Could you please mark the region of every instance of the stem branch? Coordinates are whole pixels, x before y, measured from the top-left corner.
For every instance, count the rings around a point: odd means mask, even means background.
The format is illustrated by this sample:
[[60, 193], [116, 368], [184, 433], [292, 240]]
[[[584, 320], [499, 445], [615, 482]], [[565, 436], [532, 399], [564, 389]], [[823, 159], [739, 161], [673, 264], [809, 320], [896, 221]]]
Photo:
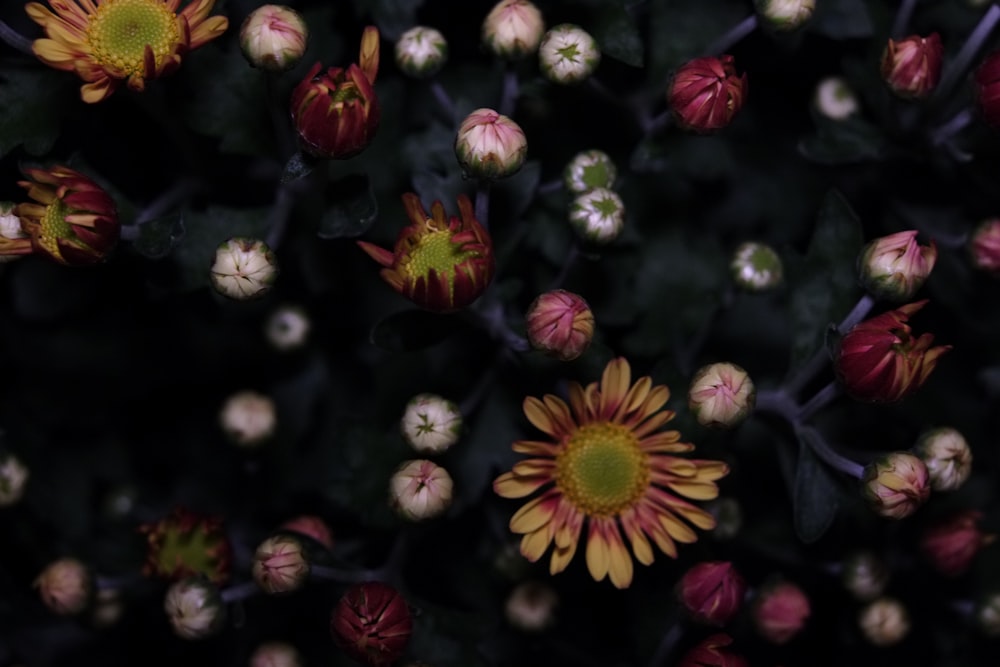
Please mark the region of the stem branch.
[[817, 429], [807, 426], [797, 425], [796, 432], [800, 437], [820, 459], [833, 468], [856, 479], [860, 479], [864, 471], [864, 466], [844, 457], [836, 452], [829, 446], [824, 437]]
[[940, 100], [946, 100], [959, 80], [966, 72], [982, 47], [1000, 20], [1000, 7], [992, 3], [976, 27], [970, 35], [955, 58], [946, 69], [935, 93], [935, 97]]
[[21, 53], [34, 57], [34, 53], [32, 49], [32, 40], [25, 37], [12, 28], [5, 22], [0, 19], [0, 40]]
[[758, 26], [758, 20], [756, 14], [752, 14], [733, 27], [708, 47], [707, 52], [710, 55], [722, 55], [737, 43], [752, 33]]

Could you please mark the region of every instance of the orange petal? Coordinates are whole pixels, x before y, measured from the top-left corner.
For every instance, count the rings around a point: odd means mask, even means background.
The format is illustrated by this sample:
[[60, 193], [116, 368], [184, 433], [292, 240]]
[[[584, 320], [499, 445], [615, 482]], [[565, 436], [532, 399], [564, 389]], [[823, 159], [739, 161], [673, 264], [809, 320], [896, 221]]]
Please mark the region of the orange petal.
[[586, 552], [586, 560], [589, 572], [595, 581], [603, 580], [607, 574], [610, 563], [610, 555], [608, 546], [599, 528], [601, 519], [591, 518], [588, 532]]
[[553, 457], [558, 453], [559, 449], [558, 445], [552, 443], [537, 441], [529, 441], [524, 440], [520, 441], [515, 441], [512, 446], [513, 451], [524, 454], [536, 456], [546, 456]]
[[537, 562], [547, 549], [551, 541], [551, 534], [547, 527], [526, 535], [522, 538], [520, 549], [523, 556], [531, 562]]
[[550, 523], [557, 506], [559, 496], [558, 492], [550, 491], [521, 507], [510, 519], [509, 526], [512, 532], [524, 534], [536, 531]]
[[624, 400], [628, 392], [631, 378], [629, 363], [623, 358], [619, 357], [609, 362], [603, 373], [600, 388], [600, 400], [599, 417], [608, 418], [612, 416], [618, 407]]
[[667, 431], [648, 436], [640, 441], [639, 445], [644, 451], [652, 453], [656, 452], [663, 453], [682, 453], [691, 451], [695, 448], [692, 443], [679, 442], [679, 432], [675, 431]]
[[718, 488], [714, 483], [706, 482], [707, 483], [685, 480], [675, 480], [665, 484], [670, 488], [683, 496], [693, 500], [710, 500], [715, 499], [718, 495]]
[[505, 498], [517, 498], [526, 497], [545, 485], [550, 481], [550, 477], [524, 477], [508, 472], [497, 478], [493, 483], [494, 492], [498, 495]]
[[609, 561], [609, 573], [611, 582], [616, 588], [623, 589], [628, 587], [632, 582], [634, 567], [630, 553], [623, 543], [620, 532], [614, 520], [607, 520], [602, 529], [608, 541]]
[[697, 533], [691, 528], [676, 517], [668, 513], [661, 513], [659, 517], [660, 524], [675, 541], [688, 544], [697, 542], [698, 537]]
[[673, 411], [661, 411], [652, 415], [645, 421], [633, 428], [633, 433], [640, 439], [657, 430], [670, 421], [674, 416]]
[[538, 429], [555, 438], [558, 437], [559, 430], [556, 427], [551, 415], [543, 402], [537, 398], [533, 397], [526, 397], [523, 403], [523, 409], [526, 416], [531, 423]]
[[637, 560], [641, 563], [648, 566], [654, 562], [654, 554], [651, 545], [639, 525], [634, 509], [630, 509], [621, 515], [622, 523], [625, 533], [629, 540], [633, 551]]
[[364, 31], [362, 36], [359, 56], [359, 64], [366, 77], [371, 83], [375, 82], [379, 66], [379, 58], [380, 42], [378, 29], [374, 26], [367, 26]]
[[576, 430], [577, 426], [571, 415], [568, 407], [564, 401], [553, 395], [547, 393], [544, 397], [544, 403], [553, 419], [554, 424], [559, 428], [560, 432], [559, 437], [570, 434]]
[[529, 459], [520, 461], [513, 466], [512, 471], [515, 475], [527, 477], [551, 477], [551, 472], [555, 467], [555, 461], [551, 459]]
[[85, 84], [81, 88], [81, 99], [87, 103], [97, 103], [109, 97], [114, 91], [116, 87], [115, 81], [109, 78], [105, 78], [94, 82]]

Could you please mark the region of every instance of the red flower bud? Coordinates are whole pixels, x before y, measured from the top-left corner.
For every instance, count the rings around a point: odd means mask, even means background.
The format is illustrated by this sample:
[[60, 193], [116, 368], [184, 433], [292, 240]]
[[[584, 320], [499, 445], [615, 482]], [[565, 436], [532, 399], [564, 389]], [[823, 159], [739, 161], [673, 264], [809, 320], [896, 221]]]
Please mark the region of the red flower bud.
[[1000, 50], [987, 56], [976, 72], [974, 79], [976, 100], [983, 118], [987, 123], [996, 127], [1000, 127]]
[[921, 551], [935, 569], [946, 576], [958, 576], [968, 570], [977, 553], [996, 538], [996, 535], [985, 534], [978, 525], [983, 516], [981, 512], [972, 510], [964, 510], [950, 516], [926, 529], [920, 541]]
[[858, 400], [879, 403], [889, 403], [898, 401], [912, 393], [924, 384], [942, 354], [950, 350], [952, 346], [939, 346], [932, 348], [933, 335], [926, 333], [915, 339], [907, 322], [910, 316], [919, 311], [928, 301], [924, 300], [905, 305], [860, 323], [844, 336], [835, 363], [836, 372], [846, 391]]
[[683, 128], [701, 133], [709, 133], [728, 126], [743, 104], [747, 93], [747, 75], [737, 76], [732, 55], [724, 55], [719, 57], [706, 57], [693, 60], [681, 66], [674, 75], [668, 94], [668, 103], [678, 124]]
[[367, 582], [351, 586], [333, 609], [331, 620], [331, 631], [336, 644], [351, 657], [367, 665], [378, 667], [394, 662], [402, 656], [410, 637], [412, 629], [412, 618], [405, 599], [392, 587], [378, 582]]
[[687, 652], [681, 659], [677, 667], [748, 667], [748, 662], [744, 657], [731, 653], [726, 649], [733, 641], [730, 636], [720, 633], [707, 638]]
[[882, 77], [893, 93], [903, 98], [918, 99], [926, 97], [936, 86], [940, 78], [943, 52], [943, 47], [938, 33], [933, 33], [925, 38], [915, 34], [898, 41], [890, 39], [882, 54], [881, 67]]
[[804, 592], [796, 585], [787, 581], [779, 581], [761, 589], [753, 606], [753, 620], [761, 636], [770, 642], [778, 645], [788, 643], [804, 626], [811, 612], [810, 603]]
[[695, 622], [710, 625], [722, 626], [731, 620], [740, 610], [746, 590], [746, 584], [744, 579], [730, 562], [712, 561], [697, 564], [686, 572], [677, 585], [677, 593], [681, 603]]
[[374, 26], [368, 26], [363, 33], [359, 59], [361, 64], [351, 64], [348, 68], [331, 67], [321, 74], [322, 64], [316, 63], [293, 91], [290, 110], [303, 150], [317, 157], [339, 159], [351, 158], [364, 150], [372, 140], [379, 124], [380, 106], [373, 87], [379, 64], [379, 32]]

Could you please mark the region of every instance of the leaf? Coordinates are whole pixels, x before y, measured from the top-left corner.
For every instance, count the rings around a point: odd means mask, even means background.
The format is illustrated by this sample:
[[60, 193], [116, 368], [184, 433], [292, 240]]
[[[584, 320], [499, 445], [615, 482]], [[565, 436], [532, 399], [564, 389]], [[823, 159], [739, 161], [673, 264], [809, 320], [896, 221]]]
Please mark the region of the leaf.
[[137, 236], [132, 244], [133, 248], [144, 257], [151, 259], [160, 259], [168, 255], [185, 234], [184, 220], [182, 214], [176, 214], [144, 222], [138, 226]]
[[809, 429], [802, 429], [797, 432], [800, 444], [798, 461], [795, 473], [793, 501], [793, 517], [795, 530], [800, 539], [807, 544], [818, 541], [832, 524], [838, 509], [838, 498], [839, 490], [827, 467], [817, 458], [812, 449], [812, 441], [823, 436]]
[[370, 229], [378, 216], [378, 205], [369, 179], [366, 174], [352, 174], [337, 181], [328, 188], [327, 192], [334, 201], [321, 218], [318, 233], [319, 237], [324, 239], [351, 238], [360, 236]]
[[396, 352], [417, 350], [437, 344], [453, 334], [463, 325], [456, 315], [434, 313], [417, 309], [412, 309], [391, 314], [377, 323], [370, 334], [370, 339], [372, 343], [383, 349]]
[[824, 0], [817, 4], [816, 11], [808, 27], [813, 31], [834, 39], [866, 38], [871, 36], [873, 32], [873, 24], [868, 9], [864, 0]]
[[71, 77], [67, 74], [42, 67], [26, 65], [20, 61], [5, 59], [0, 62], [0, 139], [0, 158], [22, 145], [29, 154], [38, 156], [47, 153], [53, 146], [60, 133], [60, 123], [63, 113], [71, 104]]
[[536, 161], [528, 161], [517, 174], [501, 181], [495, 185], [491, 193], [491, 222], [502, 220], [506, 224], [512, 225], [517, 222], [534, 199], [537, 192], [541, 171], [540, 163]]
[[808, 159], [819, 164], [832, 165], [848, 164], [881, 159], [886, 152], [887, 142], [879, 128], [861, 118], [853, 117], [840, 122], [817, 116], [817, 133], [804, 139], [799, 142], [799, 152]]
[[453, 456], [450, 465], [456, 480], [463, 480], [457, 487], [457, 505], [463, 507], [475, 504], [488, 488], [496, 474], [509, 470], [520, 457], [511, 448], [513, 442], [524, 435], [519, 428], [521, 409], [519, 396], [516, 400], [496, 382], [480, 404], [479, 412], [470, 418], [471, 425], [468, 433], [452, 449]]
[[175, 286], [178, 291], [189, 291], [207, 286], [210, 282], [209, 275], [215, 252], [219, 245], [233, 237], [264, 238], [269, 227], [268, 208], [239, 209], [216, 206], [211, 206], [206, 211], [189, 213], [186, 218], [184, 241], [174, 249], [172, 256], [178, 267], [178, 275]]
[[360, 12], [364, 14], [370, 14], [377, 24], [384, 38], [390, 41], [396, 41], [404, 31], [418, 24], [416, 13], [420, 7], [424, 4], [424, 0], [358, 0], [355, 4]]
[[604, 6], [597, 15], [596, 21], [590, 30], [600, 46], [602, 53], [634, 67], [643, 67], [644, 48], [641, 36], [636, 24], [626, 9], [622, 1]]
[[706, 11], [704, 0], [672, 0], [668, 2], [650, 3], [650, 16], [647, 42], [649, 46], [648, 66], [651, 83], [664, 86], [671, 71], [686, 61], [704, 54], [707, 47], [721, 35], [747, 16], [747, 3], [740, 0], [713, 0], [711, 11]]
[[287, 184], [307, 177], [314, 172], [317, 167], [322, 163], [318, 160], [298, 150], [288, 161], [283, 170], [281, 178], [282, 183]]

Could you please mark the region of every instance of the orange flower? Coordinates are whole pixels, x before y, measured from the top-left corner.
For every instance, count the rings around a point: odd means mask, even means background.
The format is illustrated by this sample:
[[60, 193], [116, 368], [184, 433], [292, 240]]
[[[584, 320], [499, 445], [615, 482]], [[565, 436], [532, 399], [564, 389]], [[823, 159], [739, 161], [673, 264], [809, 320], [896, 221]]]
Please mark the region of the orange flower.
[[655, 560], [649, 537], [661, 551], [673, 558], [677, 556], [676, 542], [694, 543], [698, 536], [688, 523], [705, 530], [714, 529], [715, 521], [710, 513], [682, 499], [711, 500], [719, 495], [715, 481], [728, 474], [728, 466], [721, 461], [687, 459], [675, 455], [691, 451], [694, 445], [681, 442], [679, 431], [659, 431], [675, 414], [663, 409], [670, 395], [667, 386], [654, 386], [650, 377], [642, 377], [632, 386], [630, 366], [624, 358], [617, 358], [608, 363], [600, 382], [583, 387], [571, 382], [569, 390], [569, 405], [553, 395], [525, 398], [523, 410], [531, 423], [555, 441], [517, 441], [512, 449], [535, 457], [520, 462], [493, 482], [494, 491], [505, 498], [522, 498], [542, 489], [541, 495], [522, 507], [510, 520], [511, 531], [522, 534], [521, 553], [531, 561], [538, 561], [554, 542], [549, 571], [554, 574], [564, 570], [575, 554], [585, 521], [588, 525], [586, 560], [591, 575], [598, 581], [610, 575], [611, 583], [620, 589], [630, 585], [633, 575], [632, 558], [623, 540], [623, 532], [637, 561], [647, 566]]
[[30, 18], [45, 29], [47, 37], [34, 41], [33, 51], [43, 63], [60, 70], [74, 71], [86, 82], [81, 89], [81, 98], [88, 103], [99, 102], [111, 95], [124, 79], [130, 90], [143, 91], [147, 79], [155, 79], [172, 72], [180, 66], [183, 55], [221, 35], [228, 28], [228, 20], [221, 16], [208, 17], [216, 0], [194, 0], [177, 13], [181, 0], [49, 0], [50, 9], [37, 2], [28, 3], [25, 8]]

